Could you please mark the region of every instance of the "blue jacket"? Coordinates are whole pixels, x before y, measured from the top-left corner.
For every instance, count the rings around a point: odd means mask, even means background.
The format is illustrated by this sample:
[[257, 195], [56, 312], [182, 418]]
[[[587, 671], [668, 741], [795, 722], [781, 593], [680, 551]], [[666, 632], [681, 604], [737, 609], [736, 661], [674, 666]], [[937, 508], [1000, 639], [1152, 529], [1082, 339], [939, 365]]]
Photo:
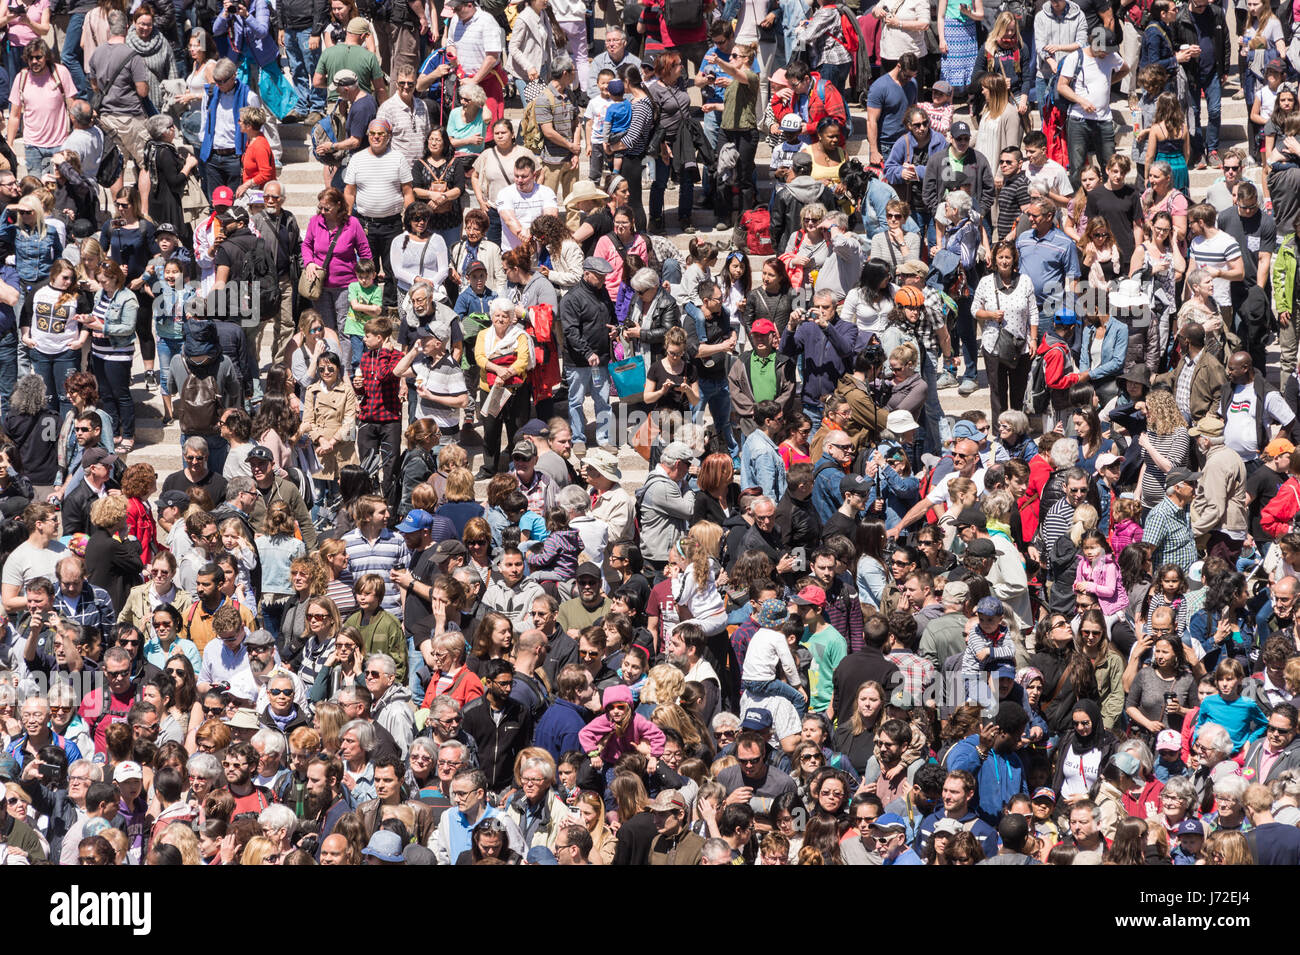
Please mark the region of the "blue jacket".
[[804, 391], [803, 397], [806, 402], [819, 402], [832, 393], [841, 378], [851, 369], [856, 350], [857, 329], [854, 323], [835, 318], [824, 329], [811, 320], [802, 321], [794, 331], [788, 329], [782, 337], [781, 352], [792, 357], [803, 354]]
[[[276, 32], [270, 29], [270, 4], [265, 0], [251, 0], [249, 16], [228, 18], [223, 7], [212, 24], [212, 33], [220, 45], [224, 44], [227, 49], [219, 51], [225, 56], [231, 48], [230, 32], [233, 27], [233, 47], [249, 54], [259, 66], [266, 66], [276, 60], [279, 54]], [[239, 56], [230, 55], [231, 59], [238, 63]]]
[[[63, 749], [67, 757], [69, 765], [83, 756], [76, 743], [51, 731], [53, 743]], [[23, 751], [29, 737], [24, 733], [13, 742], [7, 751], [7, 755], [15, 760], [20, 769], [24, 766], [26, 753]]]
[[1157, 64], [1163, 67], [1171, 73], [1179, 68], [1168, 27], [1157, 23], [1151, 23], [1142, 35], [1139, 59], [1139, 69], [1148, 65]]
[[787, 479], [785, 468], [776, 445], [767, 433], [757, 428], [744, 442], [741, 452], [740, 487], [758, 487], [774, 501], [780, 501], [785, 494]]
[[[913, 476], [904, 477], [887, 464], [879, 470], [879, 484], [883, 492], [886, 528], [894, 526], [901, 518], [920, 498], [920, 480]], [[873, 481], [867, 497], [866, 510], [870, 510], [877, 497], [877, 482]]]
[[[218, 105], [222, 94], [215, 84], [210, 84], [205, 87], [206, 98], [204, 107], [206, 111], [206, 120], [204, 126], [204, 134], [199, 158], [204, 162], [208, 161], [212, 153]], [[232, 109], [235, 120], [235, 155], [243, 155], [247, 139], [239, 127], [238, 118], [241, 111], [247, 104], [250, 91], [246, 83], [237, 81], [233, 91], [234, 95]]]
[[[986, 858], [991, 858], [998, 853], [1000, 844], [997, 832], [992, 826], [980, 819], [974, 810], [968, 808], [967, 813], [958, 820], [980, 843]], [[926, 817], [921, 824], [913, 849], [924, 858], [926, 849], [938, 820], [946, 815], [946, 811], [941, 807]]]
[[992, 750], [982, 761], [977, 750], [979, 735], [975, 733], [964, 738], [953, 745], [948, 754], [946, 764], [949, 770], [962, 769], [968, 771], [976, 778], [977, 792], [974, 805], [979, 816], [991, 826], [996, 824], [1006, 804], [1013, 795], [1027, 792], [1022, 763], [1018, 755], [1002, 756]]
[[[909, 161], [913, 163], [917, 175], [916, 188], [920, 188], [924, 182], [927, 161], [933, 154], [948, 147], [948, 142], [942, 135], [932, 134], [925, 150], [921, 155], [915, 136], [909, 132], [895, 142], [884, 164], [885, 179], [892, 185], [896, 186], [904, 182], [901, 173], [902, 166]], [[916, 227], [909, 217], [908, 223]]]
[[578, 743], [578, 734], [591, 718], [590, 712], [573, 702], [557, 698], [546, 710], [538, 721], [534, 733], [534, 745], [545, 748], [558, 763], [564, 752], [581, 749]]
[[53, 262], [62, 255], [63, 244], [54, 228], [47, 223], [44, 234], [36, 235], [24, 229], [19, 229], [16, 224], [7, 224], [0, 228], [0, 246], [12, 246], [18, 278], [29, 284], [43, 281], [49, 276]]
[[1095, 326], [1088, 325], [1085, 329], [1080, 352], [1080, 370], [1089, 371], [1089, 377], [1091, 381], [1116, 377], [1122, 372], [1128, 344], [1128, 328], [1120, 321], [1112, 318], [1106, 325], [1102, 347], [1100, 364], [1095, 367], [1091, 365], [1091, 344], [1095, 335]]
[[[847, 472], [825, 451], [815, 465], [815, 474], [812, 498], [814, 507], [823, 524], [829, 521], [843, 502], [843, 496], [840, 491], [840, 482]], [[831, 464], [831, 467], [822, 468], [822, 464]]]

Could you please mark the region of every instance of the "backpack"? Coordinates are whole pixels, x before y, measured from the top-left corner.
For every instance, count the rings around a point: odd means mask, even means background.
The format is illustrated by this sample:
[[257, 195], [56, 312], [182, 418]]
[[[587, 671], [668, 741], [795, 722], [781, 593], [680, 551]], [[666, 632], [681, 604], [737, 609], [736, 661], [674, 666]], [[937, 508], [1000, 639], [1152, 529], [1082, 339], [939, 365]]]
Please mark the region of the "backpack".
[[[1049, 404], [1050, 390], [1046, 384], [1045, 355], [1035, 354], [1031, 363], [1023, 410], [1026, 415], [1042, 415], [1047, 409]], [[1064, 353], [1067, 372], [1074, 371], [1074, 363], [1068, 348], [1063, 343], [1059, 345], [1053, 344], [1050, 348], [1060, 347]]]
[[[846, 128], [846, 136], [852, 130], [853, 118], [849, 107], [847, 98], [842, 94], [840, 94]], [[824, 105], [827, 101], [826, 97], [828, 84], [826, 79], [821, 79], [818, 84], [817, 91]], [[833, 115], [828, 108], [827, 115]]]
[[699, 27], [703, 25], [703, 0], [666, 0], [663, 4], [663, 22], [670, 28], [684, 28]]
[[770, 256], [774, 254], [771, 232], [771, 218], [769, 210], [764, 207], [747, 210], [741, 217], [739, 227], [743, 236], [743, 241], [737, 244], [747, 254]]
[[345, 165], [347, 156], [322, 157], [319, 151], [326, 144], [336, 144], [344, 138], [345, 124], [340, 112], [336, 106], [329, 109], [326, 113], [312, 128], [310, 132], [310, 139], [313, 156], [321, 161], [340, 162]]
[[188, 369], [188, 374], [175, 401], [175, 415], [183, 433], [190, 435], [203, 435], [216, 433], [221, 404], [216, 372], [210, 375], [199, 375]]
[[[536, 107], [541, 98], [535, 99], [525, 108], [521, 124], [521, 140], [524, 146], [535, 154], [540, 154], [545, 141], [544, 135], [536, 118]], [[550, 107], [554, 109], [560, 104], [549, 87], [544, 91]]]
[[850, 16], [841, 9], [840, 20], [841, 36], [832, 38], [849, 53], [851, 57], [856, 57], [860, 45], [857, 24]]
[[246, 250], [240, 264], [238, 280], [241, 284], [241, 303], [251, 310], [252, 300], [243, 290], [250, 290], [255, 282], [258, 289], [258, 317], [264, 320], [278, 314], [281, 296], [275, 263], [265, 239], [259, 236], [253, 236], [254, 241]]
[[[398, 513], [401, 501], [404, 468], [411, 455], [423, 453], [422, 449], [412, 447], [407, 449], [400, 454], [395, 464], [385, 471], [383, 483], [381, 488], [382, 494], [390, 512], [389, 526], [394, 528], [400, 519]], [[430, 467], [431, 473], [434, 468]]]
[[[458, 104], [460, 79], [454, 68], [450, 73], [433, 82], [423, 95], [429, 106], [431, 117], [436, 117], [438, 124], [445, 125], [447, 116]], [[421, 67], [421, 74], [426, 75], [448, 61], [445, 51], [437, 50], [429, 55]]]

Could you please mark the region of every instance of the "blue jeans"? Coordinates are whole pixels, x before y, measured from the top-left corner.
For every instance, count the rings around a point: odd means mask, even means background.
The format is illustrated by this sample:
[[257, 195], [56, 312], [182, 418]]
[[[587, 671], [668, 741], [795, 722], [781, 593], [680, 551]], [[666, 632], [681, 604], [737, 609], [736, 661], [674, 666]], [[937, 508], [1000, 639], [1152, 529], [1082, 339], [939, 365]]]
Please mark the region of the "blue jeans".
[[810, 419], [812, 430], [809, 434], [815, 434], [819, 428], [823, 417], [824, 406], [822, 401], [803, 400], [802, 405], [802, 412]]
[[[651, 186], [650, 203], [650, 220], [662, 220], [664, 213], [664, 198], [672, 166], [656, 157], [655, 162], [655, 176]], [[683, 171], [684, 182], [679, 182], [679, 194], [677, 214], [679, 223], [684, 225], [690, 222], [694, 203], [694, 185]]]
[[172, 357], [181, 353], [183, 342], [158, 336], [156, 340], [160, 394], [167, 394], [170, 377], [170, 366]]
[[80, 98], [88, 100], [91, 94], [91, 88], [82, 66], [81, 40], [86, 13], [74, 13], [70, 17], [61, 51], [60, 61], [69, 71]]
[[787, 683], [775, 679], [766, 681], [741, 681], [741, 691], [754, 697], [771, 696], [780, 696], [786, 699], [794, 705], [801, 716], [807, 712], [808, 702], [797, 688]]
[[1070, 115], [1067, 120], [1067, 139], [1071, 185], [1077, 189], [1079, 185], [1079, 178], [1089, 156], [1095, 157], [1101, 168], [1105, 169], [1107, 163], [1114, 152], [1114, 129], [1112, 120], [1085, 120]]
[[725, 376], [717, 379], [700, 378], [698, 382], [700, 389], [701, 399], [695, 415], [697, 421], [704, 407], [708, 407], [712, 415], [716, 430], [724, 439], [733, 459], [739, 459], [740, 447], [734, 435], [730, 420], [731, 402], [728, 380]]
[[[1218, 150], [1221, 124], [1221, 77], [1216, 73], [1212, 73], [1209, 77], [1199, 76], [1191, 91], [1196, 118], [1196, 123], [1192, 135], [1193, 144], [1192, 149], [1194, 156], [1198, 157]], [[1208, 124], [1202, 125], [1200, 121], [1200, 98], [1203, 93], [1210, 117]]]
[[347, 370], [350, 378], [355, 376], [359, 365], [359, 361], [364, 351], [364, 337], [357, 335], [341, 336], [346, 337], [350, 345], [350, 352]]
[[301, 113], [307, 113], [314, 110], [324, 112], [326, 105], [325, 89], [316, 90], [312, 87], [311, 81], [319, 56], [319, 51], [312, 51], [309, 45], [311, 30], [292, 31], [284, 30], [285, 47], [297, 96], [296, 110]]
[[978, 376], [977, 363], [979, 349], [971, 307], [971, 298], [961, 298], [957, 300], [958, 306], [956, 329], [960, 342], [963, 360], [963, 369], [962, 376], [964, 380], [976, 381]]
[[39, 176], [52, 169], [51, 159], [62, 147], [42, 147], [24, 143], [25, 161], [29, 175]]
[[66, 351], [56, 355], [48, 355], [36, 349], [30, 349], [30, 355], [34, 373], [39, 375], [45, 383], [48, 407], [58, 412], [60, 421], [64, 420], [73, 408], [65, 392], [66, 377], [78, 369], [80, 356], [79, 352]]
[[590, 393], [593, 397], [596, 420], [596, 443], [602, 445], [609, 445], [611, 430], [610, 379], [607, 366], [567, 368], [565, 375], [568, 386], [568, 402], [570, 426], [576, 440], [586, 434], [582, 403], [585, 396]]
[[819, 69], [821, 77], [833, 85], [847, 101], [850, 97], [849, 92], [846, 88], [852, 65], [846, 62], [841, 64], [822, 64]]
[[92, 365], [102, 398], [101, 405], [109, 415], [116, 433], [126, 440], [133, 440], [135, 436], [135, 408], [130, 391], [132, 361], [107, 360], [92, 354]]
[[232, 189], [237, 189], [243, 180], [241, 159], [239, 155], [226, 156], [213, 153], [203, 165], [204, 187], [207, 195], [211, 196], [215, 188], [222, 185], [226, 185]]
[[13, 393], [18, 377], [18, 353], [19, 337], [16, 329], [0, 337], [0, 413], [6, 409], [9, 396]]
[[194, 435], [183, 433], [180, 436], [180, 443], [183, 448], [186, 441], [191, 437], [202, 437], [209, 447], [209, 469], [220, 473], [224, 466], [229, 450], [228, 441], [219, 435]]

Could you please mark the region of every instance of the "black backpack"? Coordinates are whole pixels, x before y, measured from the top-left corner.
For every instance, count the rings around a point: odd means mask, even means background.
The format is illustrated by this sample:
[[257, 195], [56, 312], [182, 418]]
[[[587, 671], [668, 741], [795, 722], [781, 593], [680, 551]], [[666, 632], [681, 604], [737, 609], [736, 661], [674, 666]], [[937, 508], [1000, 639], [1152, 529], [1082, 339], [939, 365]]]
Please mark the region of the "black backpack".
[[191, 366], [175, 402], [175, 415], [183, 433], [190, 435], [208, 435], [217, 433], [217, 424], [222, 405], [216, 374], [196, 374]]
[[273, 256], [265, 239], [250, 232], [251, 243], [241, 243], [240, 247], [244, 251], [237, 278], [240, 284], [240, 305], [250, 313], [253, 306], [251, 292], [256, 282], [258, 317], [262, 320], [267, 320], [278, 314], [281, 298], [277, 272]]

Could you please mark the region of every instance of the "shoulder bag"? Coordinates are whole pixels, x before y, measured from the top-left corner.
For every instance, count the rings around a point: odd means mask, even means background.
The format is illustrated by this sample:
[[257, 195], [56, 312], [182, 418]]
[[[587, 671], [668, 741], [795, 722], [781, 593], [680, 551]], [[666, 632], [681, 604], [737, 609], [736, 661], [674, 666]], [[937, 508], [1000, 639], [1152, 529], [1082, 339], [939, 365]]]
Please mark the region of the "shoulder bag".
[[[1009, 366], [1013, 366], [1017, 364], [1024, 350], [1025, 339], [1017, 336], [1007, 330], [1005, 314], [999, 326], [993, 350], [994, 355], [1000, 363]], [[998, 278], [995, 274], [994, 280], [995, 305], [1001, 311], [1000, 298], [997, 287]]]
[[298, 287], [299, 295], [305, 299], [315, 301], [323, 294], [328, 275], [328, 269], [337, 243], [347, 223], [343, 224], [331, 240], [322, 268], [317, 272], [313, 273], [308, 270], [304, 270], [299, 279]]

